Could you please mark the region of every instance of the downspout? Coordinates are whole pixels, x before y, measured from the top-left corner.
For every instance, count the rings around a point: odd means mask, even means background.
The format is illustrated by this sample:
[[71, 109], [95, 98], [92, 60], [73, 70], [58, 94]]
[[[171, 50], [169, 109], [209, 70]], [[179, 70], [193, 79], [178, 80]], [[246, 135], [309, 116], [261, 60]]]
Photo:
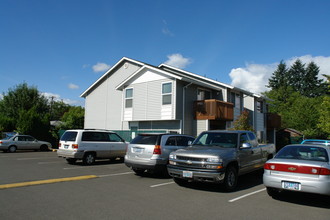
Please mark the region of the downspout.
[[193, 83], [190, 83], [186, 85], [183, 87], [183, 111], [182, 113], [183, 117], [181, 122], [182, 124], [181, 128], [182, 128], [181, 134], [185, 133], [184, 132], [184, 129], [185, 125], [184, 127], [185, 121], [185, 101], [186, 91], [185, 93], [186, 89]]

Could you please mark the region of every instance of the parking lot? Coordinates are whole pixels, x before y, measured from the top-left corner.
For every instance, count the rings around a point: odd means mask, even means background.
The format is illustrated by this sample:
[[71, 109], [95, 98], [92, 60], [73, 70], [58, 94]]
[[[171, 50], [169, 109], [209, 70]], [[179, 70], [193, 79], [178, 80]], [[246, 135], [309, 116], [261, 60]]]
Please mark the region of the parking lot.
[[279, 201], [268, 196], [262, 183], [262, 171], [239, 177], [239, 188], [234, 192], [228, 193], [222, 190], [218, 185], [193, 183], [186, 187], [181, 187], [174, 183], [171, 178], [151, 175], [137, 176], [119, 160], [112, 161], [106, 160], [97, 162], [92, 166], [84, 166], [79, 162], [74, 165], [67, 164], [65, 160], [57, 157], [56, 152], [21, 152], [15, 153], [0, 153], [0, 219], [135, 219], [303, 219], [329, 219], [330, 211], [330, 202], [329, 197], [309, 194], [285, 193]]

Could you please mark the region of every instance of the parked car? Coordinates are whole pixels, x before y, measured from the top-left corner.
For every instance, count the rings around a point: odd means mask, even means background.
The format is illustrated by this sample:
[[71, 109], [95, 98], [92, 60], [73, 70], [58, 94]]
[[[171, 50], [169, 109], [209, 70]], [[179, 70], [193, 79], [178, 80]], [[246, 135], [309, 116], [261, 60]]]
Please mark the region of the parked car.
[[319, 194], [330, 195], [330, 166], [329, 162], [330, 154], [330, 148], [325, 146], [305, 144], [287, 145], [278, 152], [274, 158], [266, 162], [264, 166], [263, 182], [267, 189], [268, 194], [273, 197], [278, 197], [282, 191], [288, 190], [292, 191], [312, 193]]
[[103, 159], [124, 158], [126, 150], [128, 143], [122, 138], [117, 134], [113, 132], [105, 130], [77, 129], [79, 130], [67, 130], [62, 136], [59, 142], [59, 148], [57, 151], [57, 155], [66, 159], [68, 163], [73, 164], [78, 160], [82, 160], [84, 165], [90, 165], [94, 163], [96, 159]]
[[301, 144], [317, 144], [321, 145], [330, 146], [330, 140], [314, 139], [306, 139], [302, 141]]
[[140, 134], [132, 140], [128, 146], [127, 151], [125, 158], [125, 162], [126, 166], [130, 167], [135, 173], [140, 175], [146, 171], [157, 173], [166, 172], [166, 167], [168, 163], [169, 155], [172, 151], [188, 147], [194, 140], [194, 137], [186, 135], [176, 134]]
[[233, 191], [236, 187], [239, 175], [245, 174], [263, 168], [264, 163], [275, 155], [275, 144], [259, 144], [254, 133], [250, 131], [235, 131], [213, 130], [203, 132], [199, 135], [191, 146], [171, 153], [169, 159], [168, 171], [169, 175], [173, 177], [174, 181], [179, 185], [183, 185], [193, 181], [205, 182], [222, 183], [226, 191]]
[[38, 140], [33, 137], [29, 135], [16, 135], [12, 136], [8, 136], [0, 141], [0, 150], [12, 153], [17, 151], [15, 150], [39, 150], [44, 151], [48, 150], [52, 147], [50, 143], [48, 142]]

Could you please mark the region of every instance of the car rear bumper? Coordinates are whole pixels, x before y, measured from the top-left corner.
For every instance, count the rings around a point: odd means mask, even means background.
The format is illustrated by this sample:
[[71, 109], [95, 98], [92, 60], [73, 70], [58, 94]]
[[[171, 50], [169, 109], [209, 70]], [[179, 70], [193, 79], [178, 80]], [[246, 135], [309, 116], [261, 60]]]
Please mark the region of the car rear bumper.
[[[264, 175], [263, 176], [263, 182], [266, 187], [276, 188], [282, 190], [298, 191], [325, 195], [330, 195], [330, 176], [319, 176], [319, 178], [293, 178], [289, 176], [278, 175], [269, 175], [269, 171], [265, 171]], [[299, 183], [300, 184], [300, 188], [299, 190], [295, 190], [285, 189], [281, 186], [283, 181], [295, 183]]]
[[134, 168], [143, 169], [156, 172], [161, 171], [166, 171], [167, 161], [168, 160], [160, 159], [150, 159], [146, 160], [138, 159], [132, 159], [125, 156], [125, 165], [130, 168]]
[[84, 154], [84, 152], [79, 152], [71, 151], [60, 149], [58, 149], [57, 152], [58, 157], [69, 158], [82, 159]]
[[[209, 171], [193, 170], [187, 170], [170, 165], [168, 165], [167, 168], [169, 175], [175, 178], [179, 178], [184, 179], [191, 181], [211, 182], [218, 183], [222, 183], [224, 179], [225, 175], [225, 173], [223, 172]], [[191, 178], [188, 178], [184, 177], [184, 172], [191, 172]]]

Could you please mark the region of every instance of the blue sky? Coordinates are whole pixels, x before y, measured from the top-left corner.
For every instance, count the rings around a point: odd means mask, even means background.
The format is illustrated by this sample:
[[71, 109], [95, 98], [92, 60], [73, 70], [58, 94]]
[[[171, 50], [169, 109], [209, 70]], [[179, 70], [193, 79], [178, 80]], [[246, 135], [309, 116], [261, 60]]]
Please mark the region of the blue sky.
[[19, 84], [25, 82], [31, 86], [36, 86], [40, 92], [51, 95], [72, 105], [84, 105], [84, 100], [79, 95], [84, 91], [112, 66], [124, 56], [154, 65], [165, 63], [204, 76], [257, 93], [264, 91], [269, 78], [279, 62], [283, 59], [289, 66], [297, 57], [306, 63], [313, 61], [321, 68], [321, 73], [330, 75], [330, 0], [205, 0], [201, 1], [185, 0], [168, 1], [152, 0], [80, 0], [0, 0], [0, 92], [4, 93]]

